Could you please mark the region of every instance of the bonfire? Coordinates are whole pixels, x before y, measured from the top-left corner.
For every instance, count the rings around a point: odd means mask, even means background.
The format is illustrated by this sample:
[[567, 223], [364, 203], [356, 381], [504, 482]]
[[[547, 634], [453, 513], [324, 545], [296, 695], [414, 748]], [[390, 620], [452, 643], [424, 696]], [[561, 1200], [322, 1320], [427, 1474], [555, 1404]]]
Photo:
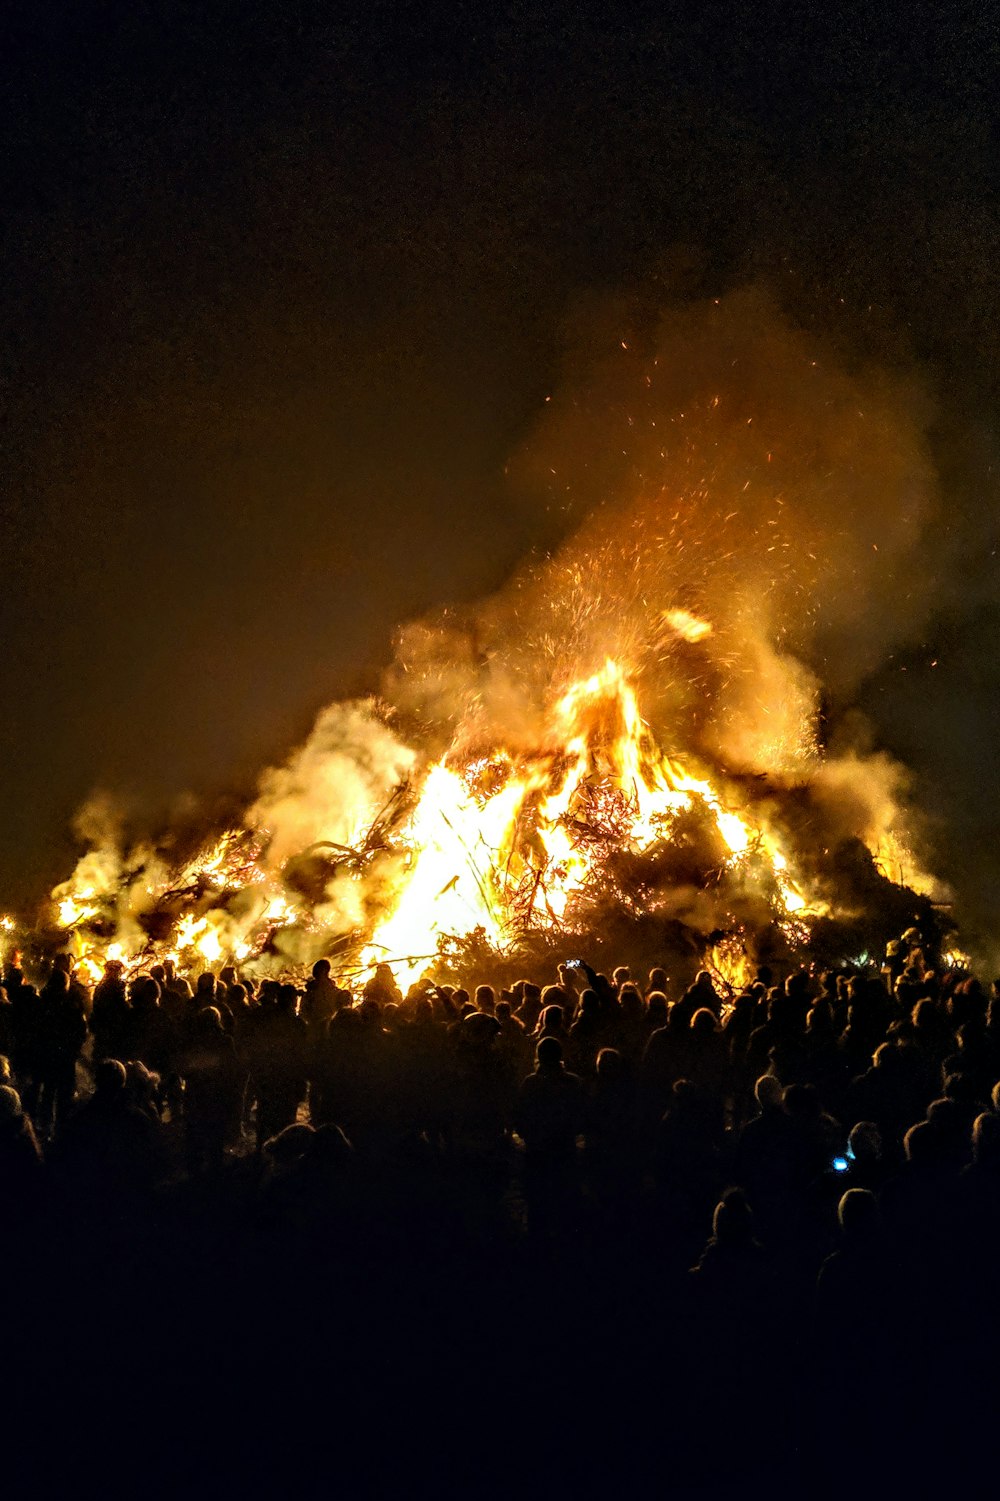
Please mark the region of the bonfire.
[[877, 650], [860, 625], [865, 608], [886, 641], [905, 626], [900, 589], [886, 613], [887, 568], [918, 540], [932, 503], [923, 438], [909, 419], [907, 390], [882, 377], [862, 388], [751, 294], [668, 318], [644, 354], [617, 342], [586, 387], [547, 409], [548, 430], [527, 464], [559, 496], [577, 491], [578, 525], [550, 555], [530, 560], [491, 602], [406, 629], [380, 698], [325, 709], [307, 743], [261, 780], [258, 798], [235, 818], [194, 839], [175, 830], [136, 841], [109, 824], [52, 894], [39, 941], [71, 950], [85, 978], [96, 979], [110, 958], [134, 972], [167, 959], [185, 968], [236, 966], [251, 974], [298, 974], [327, 954], [344, 982], [357, 987], [379, 962], [390, 962], [403, 988], [427, 976], [464, 982], [552, 970], [557, 959], [664, 964], [678, 981], [706, 966], [730, 989], [745, 982], [761, 963], [847, 965], [878, 961], [888, 939], [916, 924], [930, 944], [950, 934], [949, 893], [922, 868], [903, 769], [859, 739], [827, 743], [821, 660], [844, 703]]
[[[168, 960], [185, 967], [231, 964], [264, 973], [286, 973], [322, 954], [332, 954], [342, 979], [356, 983], [380, 962], [390, 962], [404, 986], [426, 975], [464, 980], [553, 962], [580, 952], [595, 961], [664, 962], [683, 976], [706, 964], [727, 988], [745, 982], [760, 962], [854, 964], [879, 956], [887, 940], [916, 921], [928, 932], [941, 930], [942, 908], [900, 841], [886, 829], [868, 842], [856, 835], [831, 844], [808, 777], [744, 777], [666, 750], [642, 715], [636, 687], [623, 664], [608, 659], [596, 674], [574, 683], [553, 701], [544, 733], [530, 750], [499, 745], [462, 754], [450, 751], [396, 786], [382, 805], [349, 810], [358, 832], [354, 842], [315, 840], [275, 866], [267, 828], [228, 828], [174, 867], [159, 848], [133, 849], [101, 887], [108, 861], [85, 856], [73, 879], [55, 892], [55, 924], [88, 978], [96, 979], [110, 958], [133, 970]], [[705, 640], [712, 624], [686, 617], [685, 628]], [[345, 925], [343, 892], [354, 886], [356, 901], [345, 906], [356, 920]], [[362, 709], [377, 720], [377, 704]]]

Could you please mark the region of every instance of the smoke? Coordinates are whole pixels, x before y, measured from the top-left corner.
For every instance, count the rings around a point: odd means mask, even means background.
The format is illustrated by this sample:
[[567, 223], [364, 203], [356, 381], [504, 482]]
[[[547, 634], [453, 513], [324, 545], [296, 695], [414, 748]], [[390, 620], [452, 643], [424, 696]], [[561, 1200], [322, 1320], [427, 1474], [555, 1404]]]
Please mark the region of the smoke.
[[123, 876], [122, 842], [125, 824], [125, 811], [106, 791], [96, 791], [79, 809], [74, 820], [74, 831], [78, 839], [87, 847], [77, 864], [71, 878], [57, 886], [51, 894], [56, 904], [76, 898], [87, 904], [93, 900], [108, 901], [116, 898]]
[[268, 839], [267, 862], [275, 869], [316, 842], [327, 841], [349, 847], [355, 844], [398, 784], [411, 773], [416, 757], [376, 715], [373, 703], [334, 704], [322, 711], [307, 741], [281, 767], [268, 769], [261, 775], [258, 798], [247, 813], [247, 826], [264, 831]]
[[[405, 630], [385, 691], [404, 711], [467, 749], [492, 740], [515, 747], [543, 738], [547, 709], [571, 681], [597, 671], [608, 656], [624, 661], [639, 684], [643, 710], [666, 749], [696, 754], [718, 770], [809, 784], [809, 827], [798, 829], [798, 847], [853, 837], [865, 840], [889, 876], [946, 899], [949, 889], [923, 872], [935, 866], [958, 886], [959, 914], [977, 922], [983, 860], [956, 859], [943, 823], [914, 803], [914, 776], [883, 744], [858, 702], [900, 654], [921, 644], [940, 609], [955, 602], [955, 538], [941, 535], [947, 513], [929, 439], [937, 404], [921, 371], [847, 356], [839, 343], [795, 324], [766, 288], [755, 285], [654, 313], [610, 299], [587, 306], [568, 330], [564, 369], [536, 429], [508, 465], [509, 485], [554, 543], [479, 608]], [[669, 625], [678, 609], [711, 625], [711, 634], [690, 642]]]
[[[920, 641], [947, 591], [935, 563], [942, 500], [929, 438], [935, 403], [917, 371], [849, 358], [826, 337], [793, 323], [766, 288], [752, 286], [650, 313], [613, 301], [590, 307], [568, 328], [564, 368], [535, 430], [507, 465], [509, 490], [549, 546], [529, 558], [494, 597], [405, 627], [382, 688], [400, 734], [373, 703], [336, 704], [322, 711], [308, 740], [283, 766], [265, 771], [243, 824], [264, 842], [261, 869], [273, 876], [316, 843], [353, 847], [399, 783], [448, 749], [466, 755], [501, 746], [513, 751], [549, 744], [554, 705], [571, 684], [599, 672], [609, 657], [624, 664], [659, 744], [733, 780], [766, 777], [773, 788], [808, 787], [807, 799], [773, 810], [799, 853], [850, 838], [865, 840], [892, 878], [920, 885], [911, 846], [929, 848], [926, 822], [912, 809], [910, 774], [881, 745], [858, 704], [866, 686], [900, 652]], [[372, 863], [364, 878], [338, 869], [326, 882], [313, 919], [327, 930], [363, 929], [400, 874], [390, 857]], [[300, 963], [312, 952], [311, 939], [291, 930], [276, 935], [278, 953]], [[120, 856], [113, 856], [104, 885], [121, 878]]]
[[[398, 861], [389, 855], [358, 880], [357, 873], [319, 862], [310, 894], [311, 920], [305, 930], [292, 926], [293, 909], [289, 900], [288, 865], [315, 846], [348, 854], [413, 768], [416, 754], [400, 742], [369, 700], [331, 705], [321, 713], [308, 739], [279, 767], [267, 769], [260, 778], [257, 798], [235, 825], [205, 839], [203, 827], [192, 843], [190, 830], [170, 829], [159, 839], [130, 840], [127, 808], [105, 792], [94, 795], [76, 817], [77, 834], [88, 846], [70, 877], [51, 892], [63, 927], [72, 930], [71, 949], [80, 958], [103, 954], [110, 936], [125, 955], [143, 954], [183, 916], [187, 936], [208, 963], [236, 953], [261, 923], [277, 922], [273, 943], [276, 967], [311, 962], [326, 944], [316, 933], [347, 932], [365, 926], [398, 872]], [[157, 916], [168, 918], [168, 926], [161, 931]]]
[[[405, 631], [387, 693], [426, 721], [512, 739], [533, 734], [554, 689], [598, 669], [607, 656], [623, 659], [642, 681], [642, 701], [666, 739], [743, 772], [791, 773], [813, 764], [818, 711], [850, 707], [861, 684], [924, 626], [934, 601], [926, 585], [928, 529], [941, 504], [927, 436], [934, 405], [915, 373], [860, 363], [850, 368], [827, 341], [792, 324], [766, 289], [757, 286], [669, 309], [636, 327], [627, 308], [610, 303], [574, 327], [562, 378], [537, 429], [509, 465], [510, 486], [564, 536], [547, 557], [532, 560], [499, 595], [462, 619]], [[670, 627], [667, 613], [679, 607], [712, 624], [710, 638], [689, 644]]]

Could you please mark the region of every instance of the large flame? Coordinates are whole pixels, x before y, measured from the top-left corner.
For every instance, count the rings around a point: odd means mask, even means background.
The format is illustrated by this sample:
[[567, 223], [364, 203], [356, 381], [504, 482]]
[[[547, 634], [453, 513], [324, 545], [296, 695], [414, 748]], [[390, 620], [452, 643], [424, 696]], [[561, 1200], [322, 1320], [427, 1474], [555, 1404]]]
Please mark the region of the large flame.
[[[722, 770], [702, 765], [690, 753], [667, 752], [641, 713], [637, 684], [623, 663], [608, 657], [600, 668], [556, 695], [532, 746], [494, 744], [474, 752], [454, 747], [415, 777], [368, 851], [327, 841], [334, 853], [320, 893], [309, 898], [294, 886], [288, 860], [277, 866], [268, 860], [268, 829], [228, 829], [175, 869], [151, 855], [131, 881], [122, 881], [122, 859], [109, 860], [103, 889], [93, 851], [81, 861], [76, 876], [53, 894], [57, 920], [85, 978], [96, 979], [109, 958], [132, 968], [167, 958], [188, 968], [257, 962], [287, 968], [325, 947], [339, 950], [355, 977], [388, 960], [405, 985], [433, 968], [441, 950], [473, 935], [499, 953], [513, 953], [528, 937], [573, 926], [576, 906], [595, 892], [613, 862], [666, 850], [693, 819], [709, 840], [714, 878], [765, 890], [771, 917], [793, 945], [808, 942], [813, 921], [829, 912], [827, 900], [795, 866], [794, 854], [767, 806]], [[705, 961], [728, 984], [743, 980], [750, 971], [747, 946], [737, 931], [706, 946]], [[327, 808], [328, 824], [360, 830], [379, 826], [379, 806], [362, 798], [357, 806]], [[712, 627], [683, 610], [674, 612], [687, 640], [703, 640]], [[890, 843], [897, 864], [907, 853], [887, 826], [869, 837], [873, 852]], [[645, 892], [646, 910], [655, 915], [664, 898]], [[344, 890], [353, 886], [357, 900], [344, 904]]]
[[[415, 978], [442, 940], [480, 927], [497, 948], [515, 941], [525, 927], [559, 924], [574, 896], [593, 878], [606, 847], [600, 825], [614, 824], [615, 847], [643, 851], [669, 837], [678, 817], [700, 805], [716, 827], [731, 865], [753, 856], [766, 860], [774, 881], [781, 918], [822, 914], [826, 904], [803, 893], [792, 877], [777, 835], [728, 802], [724, 791], [662, 751], [640, 713], [636, 692], [621, 664], [609, 659], [600, 671], [576, 683], [554, 703], [546, 743], [530, 758], [499, 751], [489, 761], [450, 766], [447, 757], [431, 769], [405, 836], [412, 850], [392, 914], [377, 927], [365, 959], [395, 958], [406, 979]], [[703, 636], [711, 626], [678, 611]]]
[[[128, 847], [113, 820], [88, 819], [92, 847], [53, 895], [52, 921], [88, 975], [114, 954], [131, 967], [170, 957], [186, 967], [239, 963], [266, 973], [297, 972], [325, 952], [352, 982], [386, 959], [403, 981], [463, 957], [541, 953], [543, 938], [611, 932], [614, 914], [647, 925], [649, 951], [673, 938], [730, 984], [742, 983], [765, 935], [774, 952], [873, 953], [883, 927], [937, 889], [913, 858], [901, 769], [843, 724], [853, 693], [893, 647], [911, 639], [921, 591], [899, 587], [937, 505], [928, 451], [910, 383], [879, 372], [845, 371], [811, 334], [788, 325], [767, 297], [753, 290], [670, 310], [648, 333], [646, 353], [626, 339], [599, 343], [513, 465], [514, 482], [568, 521], [565, 539], [471, 611], [404, 629], [385, 688], [387, 704], [332, 704], [285, 766], [264, 773], [257, 800], [234, 825], [198, 846], [173, 833], [159, 843]], [[841, 716], [823, 720], [836, 748], [819, 745], [820, 704], [832, 694]]]

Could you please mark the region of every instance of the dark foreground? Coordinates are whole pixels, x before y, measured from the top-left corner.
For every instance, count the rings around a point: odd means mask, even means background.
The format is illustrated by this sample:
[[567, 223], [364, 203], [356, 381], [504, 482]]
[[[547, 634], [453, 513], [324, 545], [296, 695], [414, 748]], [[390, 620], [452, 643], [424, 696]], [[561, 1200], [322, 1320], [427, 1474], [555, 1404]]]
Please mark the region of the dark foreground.
[[[76, 1043], [75, 1079], [26, 1045], [25, 1019], [44, 1018], [54, 1038], [68, 987], [60, 980], [38, 995], [24, 982], [2, 1110], [5, 1479], [33, 1495], [494, 1495], [873, 1495], [987, 1484], [994, 1470], [1000, 1219], [1000, 1004], [967, 975], [939, 975], [912, 941], [880, 975], [764, 977], [728, 1010], [704, 977], [680, 996], [590, 974], [590, 984], [494, 993], [351, 997], [271, 996], [220, 983], [211, 1006], [177, 1004], [161, 1026], [159, 995], [105, 989]], [[107, 1016], [163, 1076], [124, 1068], [107, 1053]], [[40, 1114], [38, 1141], [23, 1096]]]
[[7, 1469], [42, 1492], [92, 1475], [110, 1495], [182, 1488], [197, 1495], [322, 1489], [351, 1495], [420, 1494], [717, 1494], [794, 1486], [800, 1494], [872, 1494], [916, 1481], [958, 1479], [988, 1459], [993, 1443], [996, 1390], [996, 1299], [941, 1265], [930, 1278], [911, 1263], [873, 1269], [830, 1310], [789, 1263], [731, 1268], [709, 1289], [689, 1273], [681, 1246], [655, 1226], [585, 1224], [540, 1243], [470, 1214], [468, 1185], [432, 1175], [376, 1186], [363, 1206], [343, 1211], [299, 1205], [261, 1213], [253, 1159], [163, 1196], [153, 1212], [75, 1225], [6, 1260]]

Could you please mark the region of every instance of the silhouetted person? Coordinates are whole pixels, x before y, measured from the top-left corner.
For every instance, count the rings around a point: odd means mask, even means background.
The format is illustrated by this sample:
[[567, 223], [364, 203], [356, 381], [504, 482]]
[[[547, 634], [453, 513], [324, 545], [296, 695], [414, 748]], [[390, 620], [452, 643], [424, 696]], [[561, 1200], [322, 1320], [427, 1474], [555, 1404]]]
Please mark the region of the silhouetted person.
[[307, 1037], [305, 1024], [296, 1013], [297, 993], [294, 985], [286, 984], [279, 987], [270, 1005], [262, 1009], [252, 1069], [252, 1080], [257, 1100], [256, 1136], [257, 1148], [295, 1121], [298, 1108], [306, 1095], [306, 1051]]
[[38, 1068], [39, 1094], [36, 1117], [41, 1128], [62, 1120], [71, 1108], [76, 1089], [76, 1064], [87, 1036], [87, 1021], [83, 1005], [64, 968], [54, 968], [38, 998]]
[[453, 1067], [451, 1098], [451, 1142], [465, 1154], [479, 1157], [493, 1156], [502, 1149], [512, 1109], [511, 1079], [502, 1054], [496, 1047], [501, 1028], [495, 1017], [484, 1012], [472, 1011], [454, 1028]]
[[648, 1036], [639, 1067], [639, 1078], [644, 1126], [653, 1127], [662, 1117], [670, 1102], [673, 1085], [682, 1074], [686, 1053], [689, 1021], [685, 1021], [685, 1014], [675, 1005], [669, 1012], [666, 1025], [655, 1030]]
[[619, 1052], [604, 1047], [597, 1055], [595, 1077], [588, 1093], [585, 1160], [590, 1184], [600, 1206], [616, 1217], [629, 1211], [637, 1197], [643, 1165], [639, 1135], [638, 1091], [636, 1081]]
[[654, 1169], [662, 1226], [688, 1257], [693, 1249], [691, 1238], [704, 1234], [704, 1225], [720, 1188], [721, 1168], [719, 1124], [715, 1110], [689, 1079], [679, 1079], [674, 1083], [669, 1104], [656, 1131]]
[[14, 1044], [13, 1009], [5, 988], [0, 984], [0, 1054], [8, 1057]]
[[717, 1017], [721, 1016], [722, 1002], [708, 971], [703, 970], [698, 972], [694, 982], [687, 989], [676, 1004], [675, 1009], [680, 1008], [680, 1013], [685, 1027], [689, 1026], [691, 1019], [697, 1010], [705, 1007]]
[[945, 1135], [927, 1119], [912, 1126], [904, 1137], [905, 1161], [899, 1173], [885, 1185], [882, 1196], [886, 1228], [899, 1264], [900, 1295], [923, 1309], [931, 1324], [942, 1318], [948, 1281], [954, 1268], [956, 1249], [955, 1227], [959, 1200], [959, 1178]]
[[669, 982], [669, 978], [665, 969], [661, 967], [653, 967], [649, 972], [645, 992], [645, 996], [648, 1002], [650, 994], [654, 992], [665, 993]]
[[[586, 989], [580, 997], [575, 1018], [569, 1031], [568, 1052], [576, 1072], [589, 1075], [594, 1072], [597, 1055], [605, 1030], [598, 997], [592, 989]], [[562, 1007], [546, 1008], [542, 1015], [543, 1024], [550, 1011], [557, 1014], [561, 1028], [562, 1016]], [[560, 1035], [560, 1031], [554, 1030], [552, 1035]]]
[[735, 1176], [768, 1224], [783, 1217], [792, 1191], [795, 1153], [792, 1124], [784, 1109], [784, 1093], [782, 1083], [773, 1075], [765, 1074], [758, 1079], [754, 1091], [758, 1113], [742, 1127], [738, 1139], [735, 1164]]
[[109, 961], [105, 966], [104, 976], [95, 988], [89, 1026], [93, 1035], [93, 1057], [95, 1064], [107, 1057], [118, 1058], [130, 1056], [131, 1048], [131, 1013], [121, 961]]
[[161, 990], [159, 982], [151, 975], [141, 975], [132, 985], [130, 998], [132, 1007], [130, 1056], [139, 1060], [153, 1071], [162, 1072], [169, 1067], [171, 1060], [170, 1024], [161, 1005]]
[[184, 1098], [185, 1147], [188, 1171], [196, 1174], [203, 1166], [217, 1171], [224, 1163], [226, 1146], [238, 1138], [245, 1074], [237, 1059], [232, 1038], [225, 1032], [218, 1008], [205, 1007], [197, 1016], [183, 1063], [185, 1085]]
[[536, 1030], [536, 1041], [548, 1036], [556, 1038], [564, 1050], [568, 1046], [569, 1038], [565, 1023], [565, 1015], [563, 1005], [552, 1003], [543, 1007]]
[[577, 1160], [577, 1138], [583, 1130], [585, 1118], [582, 1080], [565, 1069], [562, 1045], [556, 1036], [545, 1036], [537, 1044], [535, 1070], [521, 1084], [515, 1111], [515, 1126], [525, 1145], [525, 1196], [530, 1230], [543, 1232], [564, 1229], [573, 1209], [578, 1187]]
[[159, 1131], [149, 1114], [128, 1100], [126, 1068], [119, 1060], [105, 1059], [95, 1069], [95, 1093], [72, 1113], [57, 1139], [54, 1159], [63, 1187], [82, 1209], [97, 1213], [135, 1204], [154, 1184], [162, 1167]]
[[847, 1147], [848, 1168], [841, 1177], [841, 1194], [856, 1188], [864, 1188], [878, 1196], [894, 1171], [894, 1163], [886, 1158], [881, 1134], [874, 1122], [861, 1121], [855, 1124], [849, 1133]]
[[42, 1066], [42, 1036], [41, 1013], [38, 994], [34, 987], [26, 982], [20, 969], [10, 965], [5, 972], [5, 989], [10, 1007], [10, 1040], [9, 1058], [29, 1115], [36, 1104], [41, 1086]]
[[[603, 1033], [594, 1041], [602, 1041], [606, 1038], [611, 1041], [629, 1064], [637, 1064], [643, 1052], [648, 1037], [652, 1029], [648, 1015], [646, 1004], [637, 986], [627, 981], [619, 990], [617, 1016], [605, 1018]], [[595, 994], [588, 990], [581, 999], [581, 1008], [587, 996]], [[654, 1016], [659, 1008], [654, 1006]], [[661, 1021], [667, 1021], [664, 1013]]]
[[773, 1062], [776, 1073], [782, 1074], [777, 1058], [787, 1061], [790, 1057], [796, 1067], [801, 1059], [804, 1023], [797, 1000], [783, 990], [775, 988], [768, 995], [766, 1020], [752, 1029], [747, 1043], [745, 1061], [751, 1077], [760, 1076]]
[[871, 1067], [854, 1079], [847, 1092], [841, 1116], [845, 1124], [852, 1125], [859, 1120], [871, 1120], [878, 1126], [884, 1142], [898, 1143], [908, 1126], [918, 1119], [930, 1097], [920, 1069], [915, 1066], [915, 1056], [912, 1049], [894, 1041], [886, 1041], [876, 1048]]
[[374, 975], [366, 984], [363, 991], [363, 998], [373, 1000], [380, 1005], [402, 1003], [403, 996], [393, 974], [391, 966], [387, 963], [381, 963], [376, 966]]
[[1000, 1252], [1000, 1116], [985, 1111], [976, 1118], [971, 1133], [972, 1161], [962, 1169], [957, 1187], [955, 1232], [960, 1239], [961, 1270], [956, 1291], [959, 1295], [956, 1317], [960, 1317], [963, 1311], [974, 1327], [990, 1331], [988, 1338], [992, 1342], [996, 1319], [1000, 1312], [1000, 1280], [997, 1276], [997, 1259]]
[[515, 982], [514, 991], [517, 1002], [514, 1012], [529, 1035], [533, 1033], [538, 1023], [542, 1008], [542, 993], [540, 987], [526, 980]]
[[748, 1353], [772, 1316], [773, 1276], [770, 1259], [755, 1234], [753, 1213], [745, 1195], [739, 1188], [729, 1188], [718, 1201], [712, 1217], [712, 1233], [690, 1274], [692, 1283], [705, 1323], [705, 1334], [714, 1353], [710, 1369], [718, 1369], [720, 1375], [730, 1372], [736, 1354], [749, 1364]]
[[332, 979], [330, 961], [324, 958], [317, 961], [312, 967], [311, 976], [305, 987], [301, 1007], [301, 1014], [314, 1038], [323, 1038], [330, 1020], [343, 1003], [344, 994]]
[[[825, 1407], [841, 1398], [846, 1381], [858, 1398], [850, 1439], [857, 1444], [862, 1437], [870, 1443], [883, 1419], [881, 1411], [894, 1343], [894, 1323], [902, 1294], [889, 1258], [877, 1198], [871, 1191], [854, 1187], [843, 1194], [838, 1205], [840, 1244], [822, 1263], [817, 1279], [816, 1300], [821, 1367], [828, 1367], [830, 1390]], [[860, 1442], [861, 1453], [867, 1445]]]
[[4, 1235], [34, 1220], [40, 1207], [43, 1178], [42, 1156], [32, 1122], [25, 1112], [16, 1090], [7, 1084], [0, 1084], [0, 1204], [4, 1218]]
[[495, 1015], [496, 1003], [496, 996], [493, 986], [482, 984], [476, 987], [474, 1000], [476, 1009], [489, 1015]]
[[288, 1127], [265, 1145], [264, 1154], [270, 1167], [259, 1194], [258, 1217], [265, 1226], [279, 1232], [285, 1241], [290, 1234], [301, 1242], [300, 1252], [310, 1253], [328, 1267], [328, 1258], [342, 1249], [344, 1237], [356, 1229], [357, 1161], [353, 1146], [340, 1128], [330, 1123], [315, 1130], [301, 1123]]
[[522, 1077], [530, 1059], [531, 1045], [520, 1020], [512, 1014], [509, 1000], [497, 1000], [495, 1013], [500, 1029], [496, 1044], [497, 1049], [503, 1057], [509, 1074], [518, 1083]]
[[718, 1128], [721, 1129], [729, 1078], [728, 1057], [725, 1034], [719, 1029], [715, 1015], [706, 1008], [700, 1008], [691, 1019], [686, 1045], [685, 1074], [695, 1086], [706, 1105], [715, 1115]]

